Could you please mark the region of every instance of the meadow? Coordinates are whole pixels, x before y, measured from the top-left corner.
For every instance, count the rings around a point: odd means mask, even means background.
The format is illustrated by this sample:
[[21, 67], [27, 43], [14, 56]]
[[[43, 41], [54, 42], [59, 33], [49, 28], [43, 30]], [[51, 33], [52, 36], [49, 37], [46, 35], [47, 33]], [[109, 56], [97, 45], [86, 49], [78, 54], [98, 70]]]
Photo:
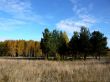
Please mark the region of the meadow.
[[38, 60], [18, 60], [4, 59], [0, 59], [0, 82], [110, 82], [110, 65], [109, 63], [105, 63], [97, 60], [85, 60], [87, 61], [82, 60], [66, 61], [56, 61]]

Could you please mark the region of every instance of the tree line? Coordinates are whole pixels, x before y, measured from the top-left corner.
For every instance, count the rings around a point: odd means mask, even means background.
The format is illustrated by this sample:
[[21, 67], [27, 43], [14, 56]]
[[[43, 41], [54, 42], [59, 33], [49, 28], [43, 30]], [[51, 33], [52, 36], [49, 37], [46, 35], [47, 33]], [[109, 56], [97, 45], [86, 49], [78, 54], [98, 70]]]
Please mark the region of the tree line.
[[36, 57], [42, 55], [42, 50], [40, 48], [40, 42], [29, 40], [31, 41], [19, 40], [7, 40], [3, 42], [0, 42], [0, 54], [1, 56], [5, 56], [18, 57], [18, 56], [25, 57]]
[[91, 34], [90, 31], [86, 27], [82, 26], [80, 30], [80, 32], [74, 31], [72, 36], [70, 40], [69, 39], [66, 33], [66, 32], [61, 31], [54, 29], [56, 30], [50, 31], [47, 27], [42, 34], [43, 34], [43, 37], [42, 37], [40, 42], [31, 40], [30, 41], [20, 40], [7, 40], [3, 42], [0, 42], [0, 56], [4, 56], [19, 57], [19, 56], [26, 57], [44, 57], [46, 59], [52, 58], [57, 60], [74, 59], [78, 59], [83, 58], [85, 61], [88, 56], [97, 58], [98, 56], [99, 60], [101, 56], [105, 56], [107, 52], [107, 37], [103, 36], [105, 35], [99, 31], [93, 31]]
[[103, 36], [105, 35], [99, 31], [95, 31], [91, 33], [90, 33], [89, 29], [85, 28], [87, 27], [82, 26], [80, 30], [80, 32], [76, 32], [78, 31], [73, 32], [73, 35], [71, 39], [70, 38], [70, 42], [66, 33], [67, 32], [57, 31], [59, 30], [54, 30], [50, 32], [48, 28], [45, 29], [43, 33], [43, 38], [41, 38], [41, 47], [43, 55], [45, 55], [45, 56], [47, 59], [52, 56], [58, 59], [59, 59], [63, 60], [68, 58], [71, 57], [73, 59], [78, 59], [83, 58], [85, 61], [88, 56], [92, 57], [91, 56], [96, 58], [96, 60], [98, 56], [100, 60], [100, 56], [105, 56], [107, 52], [107, 37]]

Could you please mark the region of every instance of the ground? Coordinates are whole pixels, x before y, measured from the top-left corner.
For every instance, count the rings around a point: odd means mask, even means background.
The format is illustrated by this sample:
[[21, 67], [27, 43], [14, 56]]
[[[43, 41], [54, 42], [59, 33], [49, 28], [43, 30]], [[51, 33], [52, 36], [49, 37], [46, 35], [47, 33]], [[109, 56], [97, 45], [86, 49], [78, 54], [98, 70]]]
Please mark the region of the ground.
[[105, 63], [97, 60], [88, 60], [86, 61], [82, 60], [68, 61], [56, 61], [38, 60], [24, 60], [0, 59], [0, 82], [110, 82], [110, 65], [109, 63]]

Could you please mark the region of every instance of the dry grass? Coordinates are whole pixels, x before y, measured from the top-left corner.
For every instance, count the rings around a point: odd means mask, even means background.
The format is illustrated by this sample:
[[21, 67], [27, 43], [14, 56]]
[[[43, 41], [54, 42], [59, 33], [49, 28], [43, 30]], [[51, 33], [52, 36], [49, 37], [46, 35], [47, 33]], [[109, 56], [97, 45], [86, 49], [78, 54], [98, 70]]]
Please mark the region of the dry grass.
[[110, 64], [102, 64], [98, 61], [66, 61], [62, 62], [52, 61], [41, 61], [35, 60], [37, 61], [21, 60], [10, 60], [0, 59], [0, 82], [110, 82]]

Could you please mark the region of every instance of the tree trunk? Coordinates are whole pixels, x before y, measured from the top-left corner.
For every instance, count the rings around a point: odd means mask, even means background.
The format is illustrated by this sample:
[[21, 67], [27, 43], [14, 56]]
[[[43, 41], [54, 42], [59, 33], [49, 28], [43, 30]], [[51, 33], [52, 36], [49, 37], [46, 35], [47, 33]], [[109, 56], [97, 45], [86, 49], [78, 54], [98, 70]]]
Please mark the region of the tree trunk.
[[64, 60], [64, 55], [62, 53], [62, 60]]
[[95, 59], [97, 59], [97, 55], [96, 54]]
[[48, 53], [47, 55], [47, 60], [48, 58]]
[[77, 53], [75, 53], [74, 59], [78, 58], [77, 57]]
[[45, 57], [46, 61], [48, 58], [48, 54], [46, 52]]
[[100, 53], [99, 55], [99, 61], [100, 59]]
[[84, 60], [86, 60], [86, 54], [84, 54]]

